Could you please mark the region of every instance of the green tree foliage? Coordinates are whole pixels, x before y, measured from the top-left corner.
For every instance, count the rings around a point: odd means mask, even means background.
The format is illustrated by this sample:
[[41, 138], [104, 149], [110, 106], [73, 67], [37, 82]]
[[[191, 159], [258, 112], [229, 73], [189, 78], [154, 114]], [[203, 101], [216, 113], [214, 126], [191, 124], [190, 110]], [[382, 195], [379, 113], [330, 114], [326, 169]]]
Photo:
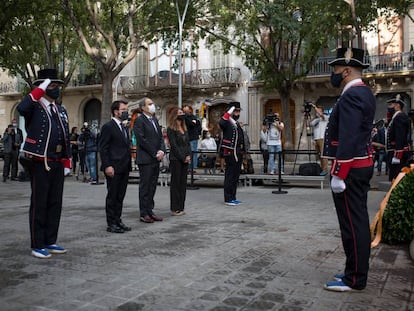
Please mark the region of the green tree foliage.
[[[103, 84], [103, 91], [101, 117], [102, 122], [109, 118], [110, 105], [112, 101], [112, 83], [114, 79], [120, 72], [136, 55], [138, 50], [146, 47], [148, 43], [163, 39], [166, 46], [174, 47], [174, 43], [177, 39], [178, 25], [176, 9], [174, 1], [151, 0], [147, 1], [129, 0], [102, 0], [98, 1], [88, 0], [75, 1], [60, 0], [69, 16], [86, 53], [94, 62]], [[188, 11], [192, 17], [189, 21], [195, 18], [196, 5], [191, 4]], [[179, 0], [178, 4], [182, 7], [186, 1]], [[184, 36], [188, 35], [187, 31]]]
[[9, 0], [3, 2], [0, 17], [0, 43], [0, 67], [7, 69], [11, 75], [19, 76], [32, 86], [32, 82], [36, 77], [36, 68], [56, 68], [60, 72], [60, 76], [67, 82], [69, 81], [75, 68], [80, 56], [79, 49], [80, 43], [73, 34], [71, 25], [61, 9], [52, 2], [46, 2], [23, 0]]
[[385, 243], [394, 244], [409, 242], [412, 238], [412, 234], [414, 230], [414, 172], [407, 173], [394, 189], [390, 197], [383, 216], [383, 226], [382, 239]]
[[[217, 1], [210, 7], [215, 27], [209, 29], [205, 26], [204, 30], [208, 35], [210, 42], [220, 40], [228, 52], [231, 48], [244, 58], [246, 66], [254, 73], [257, 79], [263, 81], [265, 88], [271, 90], [277, 90], [281, 96], [283, 119], [287, 129], [291, 129], [289, 110], [289, 102], [290, 94], [295, 82], [306, 75], [314, 63], [319, 52], [323, 47], [327, 47], [328, 43], [340, 30], [342, 20], [350, 17], [345, 13], [347, 4], [343, 2], [331, 0], [283, 0], [279, 1], [263, 0], [253, 1], [233, 0], [231, 1]], [[292, 143], [292, 134], [291, 130], [285, 130], [285, 139], [286, 143]]]
[[366, 29], [377, 16], [377, 9], [379, 4], [389, 7], [401, 2], [407, 3], [413, 0], [403, 1], [399, 0], [389, 1], [385, 3], [365, 0], [357, 1], [354, 16], [349, 4], [345, 1], [329, 0], [234, 0], [224, 1], [216, 0], [210, 2], [210, 9], [208, 17], [211, 22], [199, 26], [208, 37], [210, 43], [220, 40], [227, 51], [233, 50], [244, 58], [246, 66], [254, 73], [257, 79], [263, 81], [265, 88], [269, 90], [277, 90], [281, 98], [283, 118], [286, 126], [285, 135], [285, 141], [288, 145], [293, 143], [289, 111], [290, 95], [295, 82], [303, 78], [309, 71], [323, 48], [327, 48], [330, 42], [335, 41], [341, 34], [342, 38], [349, 38], [343, 35], [346, 30], [345, 26], [358, 24], [358, 29]]

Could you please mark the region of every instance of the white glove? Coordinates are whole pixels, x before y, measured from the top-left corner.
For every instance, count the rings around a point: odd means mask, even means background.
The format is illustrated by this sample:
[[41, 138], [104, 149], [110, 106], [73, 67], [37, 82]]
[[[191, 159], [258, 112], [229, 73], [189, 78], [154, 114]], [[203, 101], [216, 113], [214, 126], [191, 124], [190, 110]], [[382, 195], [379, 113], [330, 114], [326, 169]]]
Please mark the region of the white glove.
[[400, 159], [399, 159], [395, 157], [393, 157], [391, 163], [392, 164], [400, 164]]
[[226, 112], [229, 113], [231, 115], [235, 109], [235, 106], [233, 106]]
[[69, 169], [71, 168], [64, 168], [64, 176], [68, 176], [69, 175], [71, 170]]
[[46, 91], [47, 88], [51, 82], [52, 81], [48, 78], [44, 80], [39, 86], [39, 88], [40, 88], [44, 91]]
[[343, 192], [346, 188], [345, 181], [337, 176], [332, 176], [331, 183], [331, 188], [334, 193], [339, 193]]

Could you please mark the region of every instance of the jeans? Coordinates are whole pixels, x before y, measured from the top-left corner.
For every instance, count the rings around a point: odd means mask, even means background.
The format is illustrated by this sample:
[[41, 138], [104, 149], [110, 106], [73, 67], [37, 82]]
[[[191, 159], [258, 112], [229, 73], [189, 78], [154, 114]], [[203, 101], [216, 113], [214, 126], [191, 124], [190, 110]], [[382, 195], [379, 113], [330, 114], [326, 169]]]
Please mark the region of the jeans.
[[197, 163], [198, 153], [196, 153], [196, 152], [198, 148], [198, 140], [191, 140], [190, 143], [191, 150], [193, 153], [192, 160], [192, 164], [190, 164], [190, 168], [192, 166], [193, 169], [197, 168]]
[[85, 159], [86, 161], [86, 165], [88, 169], [90, 176], [92, 180], [96, 181], [97, 177], [96, 172], [96, 153], [94, 152], [87, 152], [86, 155]]
[[[275, 173], [275, 158], [276, 156], [278, 160], [279, 159], [279, 155], [278, 153], [282, 151], [282, 149], [281, 145], [268, 145], [269, 159], [269, 172], [271, 173]], [[281, 172], [283, 172], [284, 171], [283, 160], [281, 157], [281, 164], [280, 162]]]

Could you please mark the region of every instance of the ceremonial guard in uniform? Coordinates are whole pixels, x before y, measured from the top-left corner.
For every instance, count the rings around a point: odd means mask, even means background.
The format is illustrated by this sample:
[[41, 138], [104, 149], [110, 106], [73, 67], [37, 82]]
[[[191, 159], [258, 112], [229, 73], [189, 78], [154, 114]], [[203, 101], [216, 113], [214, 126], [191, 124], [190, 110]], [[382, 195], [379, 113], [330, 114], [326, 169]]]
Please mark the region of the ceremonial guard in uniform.
[[387, 158], [389, 165], [389, 181], [392, 181], [406, 164], [409, 158], [410, 125], [410, 120], [407, 114], [403, 112], [403, 110], [405, 103], [401, 99], [400, 94], [395, 97], [387, 101], [388, 107], [389, 125], [388, 127], [386, 140]]
[[337, 291], [363, 290], [366, 286], [369, 266], [370, 248], [370, 235], [369, 218], [367, 210], [367, 193], [370, 188], [369, 182], [373, 174], [373, 163], [371, 147], [371, 134], [376, 107], [376, 101], [369, 87], [365, 85], [361, 78], [363, 69], [369, 66], [363, 63], [364, 51], [356, 48], [339, 48], [337, 52], [337, 58], [328, 64], [335, 67], [331, 77], [331, 84], [335, 87], [342, 89], [342, 93], [334, 107], [325, 132], [323, 156], [332, 159], [331, 182], [331, 188], [338, 218], [343, 246], [346, 257], [345, 271], [334, 276], [335, 281], [325, 283], [325, 289]]
[[56, 244], [61, 214], [64, 179], [64, 171], [70, 169], [70, 159], [71, 155], [67, 112], [61, 105], [57, 105], [55, 101], [60, 95], [60, 86], [64, 82], [57, 78], [57, 71], [53, 69], [45, 69], [38, 72], [38, 79], [33, 82], [38, 87], [32, 90], [18, 105], [17, 109], [24, 118], [27, 134], [23, 149], [26, 155], [24, 163], [30, 174], [32, 190], [29, 215], [32, 255], [38, 258], [50, 258], [52, 254], [59, 254], [66, 253], [66, 249]]
[[233, 206], [239, 205], [241, 202], [236, 199], [237, 186], [239, 177], [241, 172], [241, 167], [243, 159], [243, 155], [245, 151], [243, 130], [237, 121], [240, 115], [240, 102], [232, 102], [228, 104], [231, 108], [224, 114], [219, 123], [220, 127], [223, 132], [222, 142], [220, 147], [226, 163], [224, 185], [224, 200], [226, 205]]

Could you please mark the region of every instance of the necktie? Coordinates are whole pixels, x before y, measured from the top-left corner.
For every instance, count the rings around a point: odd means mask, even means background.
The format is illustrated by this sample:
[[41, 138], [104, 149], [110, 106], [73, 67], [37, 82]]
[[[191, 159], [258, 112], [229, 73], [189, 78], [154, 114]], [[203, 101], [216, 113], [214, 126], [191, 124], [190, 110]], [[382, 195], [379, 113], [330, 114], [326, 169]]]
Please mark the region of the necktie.
[[53, 104], [51, 104], [49, 105], [50, 109], [50, 112], [52, 117], [56, 119], [58, 118], [55, 108]]
[[157, 133], [158, 131], [157, 126], [153, 118], [149, 118], [149, 119], [153, 125], [154, 128]]
[[122, 131], [126, 139], [128, 138], [127, 128], [121, 124]]

